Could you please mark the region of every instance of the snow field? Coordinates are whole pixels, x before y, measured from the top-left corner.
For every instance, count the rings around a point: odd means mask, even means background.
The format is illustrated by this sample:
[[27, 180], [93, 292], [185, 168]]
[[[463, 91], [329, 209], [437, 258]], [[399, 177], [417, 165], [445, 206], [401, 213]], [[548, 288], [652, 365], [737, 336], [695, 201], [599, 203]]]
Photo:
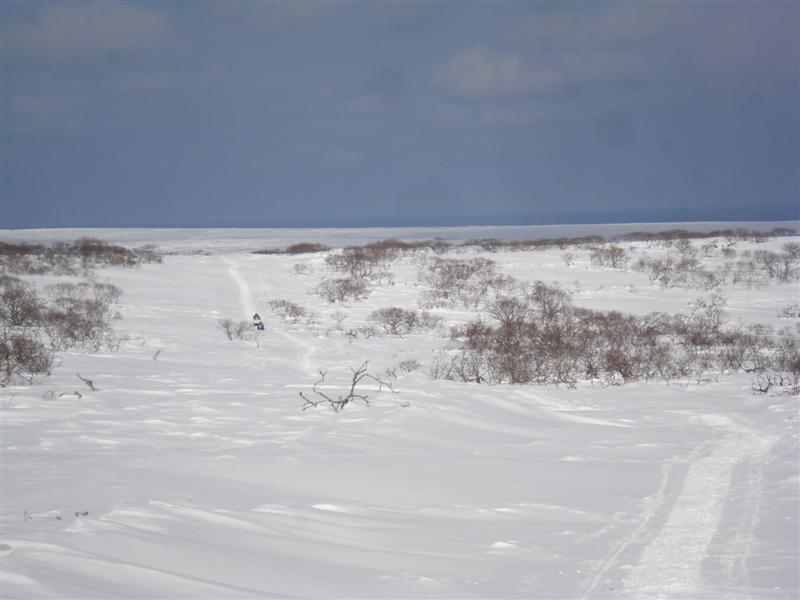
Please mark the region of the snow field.
[[[366, 302], [333, 307], [309, 292], [327, 274], [320, 256], [226, 255], [169, 255], [163, 264], [97, 272], [124, 290], [117, 330], [130, 336], [120, 353], [63, 355], [53, 376], [35, 385], [3, 389], [2, 598], [430, 597], [461, 598], [797, 597], [798, 399], [752, 396], [746, 374], [727, 375], [710, 382], [637, 383], [619, 387], [582, 384], [576, 388], [471, 384], [431, 379], [425, 374], [433, 353], [447, 342], [438, 332], [351, 340], [336, 329], [335, 312], [345, 312], [344, 330], [367, 324], [368, 313], [382, 306], [416, 307], [421, 292], [412, 260], [394, 266], [396, 285], [376, 289]], [[580, 283], [575, 303], [637, 312], [685, 310], [697, 290], [660, 290], [641, 273], [589, 270], [584, 256], [568, 268], [555, 251], [491, 255], [503, 272], [522, 279]], [[338, 414], [323, 405], [303, 411], [299, 391], [309, 394], [320, 369], [328, 369], [324, 389], [335, 394], [347, 388], [351, 369], [369, 359], [370, 372], [380, 374], [405, 359], [419, 359], [422, 369], [397, 377], [396, 394], [365, 385], [371, 406], [354, 403]], [[756, 290], [724, 290], [732, 319], [787, 325], [776, 311], [796, 299], [787, 285]], [[247, 318], [259, 311], [267, 331], [229, 342], [217, 326], [218, 318]], [[271, 299], [289, 299], [317, 313], [316, 322], [287, 323], [268, 310]], [[471, 319], [470, 310], [435, 310], [449, 324]], [[74, 375], [91, 376], [99, 390], [91, 393]], [[310, 263], [309, 274], [296, 274], [294, 264]], [[84, 398], [60, 394], [79, 389]]]

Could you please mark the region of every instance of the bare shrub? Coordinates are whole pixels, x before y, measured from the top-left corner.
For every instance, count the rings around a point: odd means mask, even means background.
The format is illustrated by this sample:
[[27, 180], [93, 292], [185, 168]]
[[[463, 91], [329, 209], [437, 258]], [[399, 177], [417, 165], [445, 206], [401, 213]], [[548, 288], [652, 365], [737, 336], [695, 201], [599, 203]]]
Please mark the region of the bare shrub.
[[627, 252], [624, 247], [617, 245], [601, 245], [592, 250], [590, 256], [591, 264], [596, 267], [620, 268], [624, 268], [628, 260]]
[[294, 323], [296, 323], [307, 316], [307, 312], [305, 308], [295, 303], [285, 300], [280, 299], [270, 301], [269, 305], [274, 313], [285, 320], [290, 320]]
[[342, 311], [337, 311], [331, 315], [331, 318], [334, 322], [336, 330], [343, 331], [343, 325], [344, 321], [348, 318], [348, 315]]
[[447, 350], [442, 349], [435, 352], [433, 355], [430, 366], [428, 370], [428, 375], [433, 379], [451, 379], [453, 371], [452, 362], [451, 358]]
[[343, 394], [339, 394], [336, 399], [318, 389], [318, 386], [324, 382], [327, 374], [327, 370], [320, 370], [320, 379], [314, 383], [312, 390], [319, 398], [309, 398], [301, 392], [299, 394], [305, 402], [303, 406], [302, 410], [317, 406], [322, 403], [328, 403], [336, 413], [343, 410], [348, 404], [356, 400], [361, 400], [369, 407], [368, 395], [356, 389], [360, 384], [366, 380], [370, 380], [378, 386], [377, 392], [382, 391], [383, 387], [387, 387], [390, 391], [394, 392], [390, 384], [368, 373], [368, 361], [364, 361], [358, 369], [351, 368], [352, 376], [349, 390]]
[[717, 240], [712, 240], [701, 245], [701, 249], [704, 257], [712, 257], [716, 256], [717, 251], [719, 247]]
[[34, 378], [38, 375], [49, 375], [53, 365], [53, 357], [42, 342], [30, 332], [20, 331], [15, 332], [3, 326], [0, 342], [0, 370], [2, 370], [2, 386], [10, 383], [17, 377], [24, 379], [29, 383], [33, 383]]
[[46, 291], [51, 299], [51, 303], [42, 315], [42, 328], [48, 337], [52, 348], [58, 350], [80, 348], [97, 352], [106, 347], [112, 350], [118, 346], [118, 341], [114, 336], [112, 325], [117, 313], [112, 310], [112, 305], [119, 300], [122, 291], [114, 285], [89, 280], [77, 283], [60, 283], [47, 286]]
[[800, 393], [800, 327], [794, 332], [786, 328], [780, 332], [778, 342], [775, 347], [768, 367], [756, 373], [753, 378], [752, 386], [753, 392], [765, 394], [772, 391], [796, 395]]
[[312, 272], [311, 266], [307, 263], [298, 263], [293, 266], [293, 270], [296, 275], [303, 275]]
[[783, 308], [780, 314], [780, 318], [800, 318], [800, 303], [793, 303]]
[[702, 377], [703, 373], [733, 370], [757, 373], [770, 373], [773, 381], [782, 372], [780, 381], [791, 382], [798, 343], [785, 335], [777, 341], [769, 328], [757, 326], [729, 326], [724, 298], [715, 293], [692, 302], [688, 313], [671, 317], [660, 312], [644, 316], [626, 315], [616, 311], [599, 311], [573, 307], [568, 294], [557, 287], [539, 283], [537, 293], [529, 293], [524, 298], [495, 302], [487, 312], [497, 320], [497, 325], [477, 321], [452, 329], [452, 336], [459, 346], [455, 352], [443, 352], [431, 367], [431, 375], [475, 382], [551, 383], [572, 385], [583, 377], [609, 384], [656, 378]]
[[85, 237], [73, 243], [56, 243], [49, 246], [38, 244], [11, 244], [0, 241], [0, 262], [6, 271], [11, 273], [73, 275], [80, 271], [104, 265], [130, 267], [144, 263], [161, 262], [161, 258], [154, 246], [145, 246], [132, 250], [121, 246], [109, 244], [101, 240]]
[[562, 260], [566, 266], [572, 266], [576, 261], [576, 257], [575, 253], [571, 252], [562, 252], [561, 257]]
[[473, 307], [477, 306], [485, 301], [490, 291], [496, 287], [508, 285], [508, 278], [498, 278], [495, 261], [483, 258], [463, 259], [448, 259], [435, 257], [427, 264], [427, 270], [421, 274], [420, 279], [431, 287], [423, 293], [422, 301], [424, 306], [454, 306], [458, 304], [468, 307]]
[[382, 327], [387, 334], [401, 336], [415, 331], [434, 328], [441, 322], [440, 318], [427, 312], [418, 313], [417, 311], [404, 309], [400, 307], [389, 307], [376, 310], [371, 313], [369, 319]]
[[0, 320], [5, 324], [13, 327], [34, 325], [40, 320], [42, 311], [44, 307], [43, 303], [31, 286], [19, 279], [2, 274], [0, 278]]
[[406, 359], [398, 363], [398, 368], [404, 373], [410, 373], [419, 369], [421, 366], [420, 362], [416, 359]]
[[316, 253], [324, 252], [329, 250], [330, 248], [320, 243], [302, 242], [288, 246], [285, 251], [288, 254], [295, 255], [299, 254]]
[[387, 268], [398, 258], [399, 254], [398, 250], [392, 246], [377, 244], [360, 247], [345, 248], [342, 252], [329, 254], [325, 260], [328, 265], [333, 271], [347, 274], [350, 279], [358, 280], [365, 279], [377, 282], [379, 284], [384, 281], [388, 283], [393, 283], [392, 275]]
[[350, 300], [357, 301], [364, 300], [369, 294], [369, 289], [367, 284], [363, 279], [357, 278], [347, 278], [345, 279], [331, 279], [323, 280], [315, 289], [316, 293], [331, 303], [344, 302]]
[[697, 253], [697, 249], [689, 239], [683, 238], [675, 242], [673, 246], [680, 256], [685, 259], [692, 259], [696, 257]]
[[251, 329], [252, 325], [249, 321], [246, 320], [234, 321], [228, 318], [218, 319], [218, 327], [223, 331], [229, 341], [242, 339], [246, 332]]
[[796, 242], [791, 242], [783, 245], [780, 257], [780, 267], [778, 271], [778, 279], [782, 281], [789, 281], [795, 279], [800, 265], [800, 243]]

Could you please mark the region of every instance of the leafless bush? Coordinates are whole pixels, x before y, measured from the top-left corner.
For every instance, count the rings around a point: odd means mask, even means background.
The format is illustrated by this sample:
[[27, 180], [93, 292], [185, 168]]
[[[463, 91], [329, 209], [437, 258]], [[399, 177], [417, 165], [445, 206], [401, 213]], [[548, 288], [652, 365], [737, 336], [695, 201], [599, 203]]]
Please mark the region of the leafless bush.
[[233, 321], [232, 319], [224, 318], [218, 320], [218, 326], [225, 334], [228, 340], [232, 341], [242, 339], [245, 333], [252, 328], [252, 324], [248, 320]]
[[780, 314], [780, 318], [800, 318], [800, 303], [793, 303], [783, 308]]
[[754, 263], [764, 270], [768, 275], [770, 279], [776, 279], [782, 282], [792, 281], [798, 278], [798, 266], [800, 266], [800, 243], [796, 242], [792, 242], [783, 245], [781, 253], [774, 252], [766, 250], [758, 250], [753, 253], [753, 259]]
[[452, 362], [450, 355], [447, 350], [442, 349], [435, 352], [433, 355], [430, 366], [428, 370], [428, 375], [433, 379], [451, 379], [453, 371]]
[[370, 326], [364, 326], [353, 329], [349, 329], [345, 334], [348, 338], [349, 342], [353, 340], [361, 338], [364, 339], [369, 339], [374, 336], [378, 335], [378, 331], [374, 327]]
[[405, 373], [410, 373], [419, 369], [421, 366], [420, 362], [416, 359], [405, 359], [398, 364], [398, 368]]
[[398, 250], [391, 246], [377, 244], [360, 247], [345, 248], [342, 252], [329, 254], [325, 260], [328, 265], [333, 271], [347, 274], [350, 279], [359, 280], [365, 279], [380, 283], [384, 281], [390, 284], [394, 282], [389, 267], [399, 256]]
[[294, 323], [296, 323], [307, 316], [307, 312], [305, 308], [295, 303], [285, 300], [280, 299], [278, 300], [273, 300], [269, 302], [270, 307], [275, 314], [286, 320], [290, 320]]
[[738, 371], [783, 373], [783, 381], [789, 381], [798, 342], [776, 340], [768, 328], [756, 326], [730, 326], [722, 297], [717, 293], [695, 300], [687, 313], [674, 316], [658, 313], [642, 316], [628, 315], [615, 311], [599, 311], [573, 307], [568, 294], [559, 288], [539, 282], [537, 291], [520, 298], [497, 300], [486, 312], [496, 319], [497, 324], [475, 321], [452, 330], [452, 336], [458, 345], [457, 351], [442, 352], [431, 367], [431, 375], [475, 382], [552, 383], [572, 385], [582, 378], [610, 383], [616, 383], [657, 378], [699, 377], [708, 372]]
[[591, 251], [590, 257], [591, 263], [594, 267], [624, 268], [628, 260], [628, 256], [624, 247], [617, 245], [600, 245]]
[[288, 246], [285, 251], [288, 254], [295, 255], [299, 254], [316, 253], [325, 252], [330, 248], [320, 243], [301, 242]]
[[572, 252], [562, 252], [561, 257], [562, 260], [566, 266], [572, 266], [576, 261], [576, 255]]
[[298, 263], [293, 266], [293, 270], [296, 275], [302, 275], [310, 273], [312, 271], [311, 266], [307, 263]]
[[749, 288], [760, 286], [766, 284], [766, 278], [763, 271], [759, 269], [754, 260], [740, 260], [735, 262], [730, 270], [731, 283], [744, 285]]
[[348, 315], [342, 311], [337, 311], [331, 315], [331, 318], [334, 322], [336, 330], [343, 331], [343, 325], [344, 321], [348, 318]]
[[701, 245], [701, 249], [704, 257], [712, 257], [716, 256], [717, 251], [719, 247], [717, 240], [712, 240]]
[[728, 246], [724, 246], [721, 250], [722, 257], [728, 260], [733, 260], [736, 256], [736, 252], [735, 248]]
[[681, 258], [687, 259], [691, 259], [695, 258], [697, 254], [697, 250], [690, 240], [686, 238], [675, 241], [674, 246]]
[[11, 244], [0, 241], [0, 263], [8, 273], [73, 275], [83, 270], [105, 265], [131, 267], [144, 263], [161, 262], [161, 258], [154, 246], [145, 246], [133, 250], [92, 238], [82, 238], [73, 243], [58, 243], [48, 246], [40, 244]]
[[327, 251], [331, 248], [319, 243], [309, 242], [302, 242], [293, 244], [285, 248], [273, 248], [254, 251], [254, 254], [267, 254], [271, 255], [282, 254], [297, 255], [301, 254], [318, 253]]
[[320, 379], [314, 383], [312, 390], [319, 398], [309, 398], [301, 392], [299, 394], [305, 402], [302, 409], [303, 410], [317, 406], [322, 403], [328, 403], [336, 413], [343, 410], [348, 404], [356, 400], [361, 400], [369, 407], [368, 397], [364, 392], [357, 391], [356, 387], [366, 380], [370, 380], [378, 386], [377, 392], [380, 392], [385, 387], [394, 392], [390, 384], [368, 373], [368, 361], [364, 361], [358, 369], [351, 368], [352, 376], [349, 390], [343, 394], [339, 394], [336, 399], [318, 389], [318, 386], [324, 382], [327, 374], [327, 370], [320, 370]]
[[40, 320], [42, 311], [44, 307], [43, 303], [34, 290], [30, 285], [17, 278], [5, 275], [0, 275], [0, 320], [8, 326], [14, 327], [35, 325]]
[[793, 332], [788, 329], [782, 330], [779, 335], [778, 342], [775, 347], [768, 367], [756, 373], [753, 378], [752, 387], [754, 393], [760, 393], [764, 394], [774, 391], [796, 395], [800, 393], [800, 326]]
[[563, 316], [571, 309], [572, 297], [569, 291], [565, 290], [559, 284], [547, 284], [537, 280], [528, 291], [526, 295], [529, 304], [543, 321], [548, 322], [554, 321]]
[[389, 307], [376, 310], [370, 314], [369, 319], [382, 327], [387, 334], [400, 336], [411, 333], [415, 331], [435, 328], [441, 322], [440, 318], [427, 312], [418, 313], [417, 311], [404, 309], [400, 307]]
[[77, 283], [60, 283], [47, 286], [46, 291], [50, 299], [50, 303], [42, 316], [41, 327], [49, 339], [51, 347], [56, 350], [78, 348], [98, 352], [104, 347], [114, 350], [120, 344], [111, 328], [116, 315], [111, 306], [120, 299], [122, 291], [114, 285], [89, 280]]
[[369, 294], [369, 289], [367, 284], [363, 279], [357, 278], [345, 278], [341, 279], [331, 279], [323, 280], [315, 289], [316, 293], [331, 303], [341, 302], [345, 302], [349, 300], [359, 301], [365, 299]]
[[500, 297], [487, 307], [488, 313], [503, 325], [510, 325], [527, 320], [530, 316], [531, 310], [530, 304], [523, 299], [513, 297]]
[[462, 259], [449, 259], [434, 257], [428, 264], [426, 270], [420, 274], [420, 279], [431, 287], [422, 294], [422, 302], [424, 306], [432, 307], [439, 306], [454, 306], [459, 304], [468, 307], [473, 307], [477, 306], [485, 301], [491, 290], [509, 285], [509, 279], [500, 277], [496, 272], [496, 262], [484, 258]]
[[0, 348], [0, 368], [2, 372], [2, 386], [10, 383], [17, 377], [25, 380], [29, 383], [33, 383], [34, 378], [38, 375], [49, 375], [52, 369], [53, 363], [52, 355], [45, 346], [32, 332], [24, 331], [14, 331], [4, 326], [1, 331]]

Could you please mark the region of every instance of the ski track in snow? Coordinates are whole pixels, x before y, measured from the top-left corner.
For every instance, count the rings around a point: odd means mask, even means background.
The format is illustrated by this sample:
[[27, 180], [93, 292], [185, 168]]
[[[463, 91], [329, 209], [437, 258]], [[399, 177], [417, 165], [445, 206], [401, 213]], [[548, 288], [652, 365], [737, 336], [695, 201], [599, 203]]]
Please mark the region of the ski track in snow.
[[[707, 550], [719, 527], [725, 502], [728, 498], [731, 478], [735, 466], [748, 460], [755, 469], [778, 439], [774, 437], [761, 436], [721, 415], [699, 415], [704, 422], [726, 432], [726, 436], [705, 456], [691, 460], [682, 488], [660, 532], [646, 546], [638, 563], [624, 581], [625, 596], [639, 598], [668, 597], [703, 597], [708, 595], [701, 571]], [[741, 579], [751, 542], [760, 493], [760, 476], [749, 477], [747, 494], [751, 497], [750, 509], [742, 515], [737, 534], [729, 545], [726, 569], [728, 584], [748, 584]], [[645, 520], [634, 535], [633, 541], [644, 526], [664, 504], [664, 494], [669, 473], [668, 471], [657, 494], [657, 508], [644, 516]], [[595, 578], [592, 589], [596, 586], [606, 567]], [[622, 548], [612, 558], [612, 562], [621, 552]]]
[[228, 272], [237, 285], [239, 292], [241, 305], [246, 318], [250, 319], [255, 312], [254, 305], [252, 301], [252, 293], [248, 282], [239, 270], [236, 261], [229, 257], [224, 257], [225, 262], [228, 264]]
[[[252, 291], [247, 279], [240, 271], [238, 263], [231, 257], [225, 255], [224, 260], [228, 266], [228, 272], [236, 284], [239, 291], [240, 301], [243, 312], [248, 320], [258, 311], [255, 307]], [[270, 331], [276, 333], [291, 343], [302, 348], [302, 361], [303, 369], [310, 374], [316, 374], [317, 370], [312, 365], [311, 358], [315, 351], [313, 344], [305, 343], [294, 336], [281, 329], [274, 328]]]

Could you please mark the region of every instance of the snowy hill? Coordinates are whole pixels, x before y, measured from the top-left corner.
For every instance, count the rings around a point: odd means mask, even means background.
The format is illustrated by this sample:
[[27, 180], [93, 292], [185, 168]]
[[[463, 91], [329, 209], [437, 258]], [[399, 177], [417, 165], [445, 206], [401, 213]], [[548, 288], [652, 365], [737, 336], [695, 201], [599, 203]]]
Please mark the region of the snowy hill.
[[[404, 256], [391, 265], [392, 282], [373, 285], [366, 300], [331, 304], [313, 290], [330, 275], [324, 255], [251, 254], [253, 250], [311, 240], [337, 246], [393, 237], [408, 239], [502, 237], [497, 231], [462, 231], [277, 232], [137, 230], [4, 233], [4, 241], [53, 241], [87, 234], [124, 245], [154, 243], [169, 253], [162, 264], [97, 269], [96, 276], [123, 289], [114, 329], [125, 338], [117, 352], [59, 352], [54, 373], [32, 385], [10, 385], [2, 389], [2, 598], [423, 598], [569, 598], [710, 597], [795, 598], [800, 596], [798, 576], [800, 487], [798, 396], [753, 393], [751, 375], [741, 372], [627, 383], [582, 380], [571, 386], [469, 382], [431, 377], [432, 366], [449, 342], [448, 328], [487, 314], [482, 307], [433, 307], [440, 325], [400, 336], [367, 331], [373, 310], [395, 306], [418, 309], [425, 289], [418, 256]], [[657, 310], [679, 315], [708, 292], [692, 287], [661, 287], [642, 271], [593, 267], [586, 249], [575, 250], [571, 263], [560, 248], [496, 253], [472, 247], [452, 255], [494, 260], [500, 273], [523, 282], [546, 281], [570, 290], [575, 306], [642, 314]], [[799, 320], [780, 311], [798, 301], [796, 284], [771, 281], [752, 287], [732, 283], [721, 286], [729, 322], [794, 328]], [[299, 393], [315, 398], [313, 386], [333, 398], [348, 391], [355, 369], [368, 360], [368, 372], [392, 384], [393, 391], [366, 379], [359, 388], [370, 404], [355, 400], [338, 413], [325, 403], [306, 408]], [[267, 328], [229, 341], [219, 327], [219, 319], [248, 320], [258, 311]], [[305, 307], [303, 318], [283, 319], [269, 307], [279, 298]], [[777, 250], [787, 239], [737, 243], [738, 255], [762, 249]], [[639, 242], [625, 245], [633, 259], [666, 252]], [[723, 268], [722, 256], [700, 257], [711, 268]], [[643, 227], [618, 226], [599, 235], [612, 235]], [[575, 228], [551, 235], [586, 235]], [[55, 278], [27, 278], [41, 286]], [[93, 380], [92, 392], [77, 375]]]

